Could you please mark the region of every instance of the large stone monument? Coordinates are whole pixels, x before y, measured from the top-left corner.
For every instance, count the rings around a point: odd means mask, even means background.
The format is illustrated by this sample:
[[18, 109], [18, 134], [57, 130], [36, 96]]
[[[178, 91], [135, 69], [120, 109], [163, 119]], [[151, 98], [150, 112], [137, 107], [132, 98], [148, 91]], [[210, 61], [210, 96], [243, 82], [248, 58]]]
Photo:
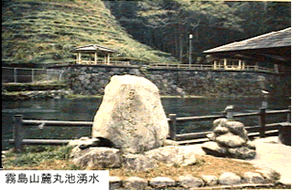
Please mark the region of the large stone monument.
[[166, 139], [168, 132], [168, 122], [161, 103], [158, 88], [146, 78], [129, 75], [125, 75], [121, 76], [113, 76], [105, 89], [105, 93], [101, 104], [94, 118], [94, 121], [92, 129], [92, 136], [94, 137], [106, 139], [112, 142], [113, 146], [124, 153], [141, 153], [145, 151], [160, 147]]

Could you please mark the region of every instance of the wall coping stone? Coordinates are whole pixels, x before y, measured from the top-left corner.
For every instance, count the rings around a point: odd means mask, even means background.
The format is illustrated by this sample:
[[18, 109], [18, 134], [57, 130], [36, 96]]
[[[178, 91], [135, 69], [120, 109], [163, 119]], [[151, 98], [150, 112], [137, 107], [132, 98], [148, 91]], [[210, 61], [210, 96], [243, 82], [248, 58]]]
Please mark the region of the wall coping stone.
[[[217, 177], [213, 175], [202, 175], [199, 177], [192, 177], [190, 173], [182, 176], [177, 177], [177, 180], [165, 176], [161, 177], [157, 177], [149, 179], [145, 179], [138, 177], [132, 176], [134, 177], [128, 177], [123, 179], [119, 177], [114, 176], [110, 176], [110, 189], [121, 188], [135, 188], [135, 186], [128, 185], [129, 181], [133, 181], [133, 183], [137, 183], [147, 189], [150, 188], [160, 188], [175, 187], [180, 186], [180, 181], [183, 179], [190, 178], [190, 175], [193, 179], [202, 181], [202, 186], [199, 185], [196, 187], [193, 186], [192, 182], [194, 181], [190, 180], [190, 184], [185, 183], [184, 186], [185, 187], [189, 186], [190, 189], [211, 189], [209, 188], [215, 189], [232, 188], [255, 187], [270, 187], [274, 186], [277, 182], [273, 183], [268, 183], [267, 181], [257, 180], [247, 180], [247, 176], [241, 178], [241, 177], [231, 172], [223, 172], [221, 175], [226, 173], [233, 174], [241, 179], [236, 181], [236, 183], [231, 184], [227, 184], [223, 181], [224, 182], [220, 181], [220, 177]], [[247, 174], [253, 174], [258, 178], [264, 179], [263, 175], [259, 173], [247, 172]], [[213, 183], [208, 183], [206, 178], [210, 178]]]

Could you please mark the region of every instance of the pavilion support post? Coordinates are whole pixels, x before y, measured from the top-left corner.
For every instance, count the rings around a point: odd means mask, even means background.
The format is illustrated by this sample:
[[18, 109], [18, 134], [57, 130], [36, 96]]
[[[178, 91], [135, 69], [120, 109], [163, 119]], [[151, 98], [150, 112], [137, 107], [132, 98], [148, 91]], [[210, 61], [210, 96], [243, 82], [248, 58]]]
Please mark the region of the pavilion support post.
[[242, 60], [239, 60], [238, 65], [239, 70], [243, 69], [241, 68]]
[[107, 65], [110, 65], [110, 56], [111, 55], [107, 54]]
[[78, 64], [79, 64], [83, 63], [81, 61], [81, 53], [79, 51], [78, 56]]
[[224, 69], [227, 69], [227, 59], [224, 59]]
[[279, 71], [278, 64], [274, 64], [274, 67], [275, 73], [279, 73]]
[[218, 61], [214, 60], [214, 70], [218, 69], [217, 68], [217, 62]]
[[14, 83], [17, 83], [17, 68], [14, 68]]
[[94, 56], [95, 54], [94, 61], [95, 66], [97, 63], [97, 52], [95, 52]]
[[255, 69], [257, 72], [258, 68], [258, 63], [256, 63], [255, 65]]

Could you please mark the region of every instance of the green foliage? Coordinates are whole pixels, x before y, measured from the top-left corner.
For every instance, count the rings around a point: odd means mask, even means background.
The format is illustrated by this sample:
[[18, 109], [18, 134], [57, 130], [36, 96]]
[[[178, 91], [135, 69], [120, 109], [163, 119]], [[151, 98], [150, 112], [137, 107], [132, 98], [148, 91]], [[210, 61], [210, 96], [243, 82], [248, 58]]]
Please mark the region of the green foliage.
[[8, 165], [19, 166], [24, 166], [28, 165], [37, 164], [43, 161], [48, 160], [56, 159], [61, 160], [69, 159], [69, 156], [72, 149], [72, 147], [68, 146], [57, 147], [47, 146], [30, 146], [28, 147], [24, 147], [24, 148], [23, 152], [18, 154], [12, 153], [11, 152], [6, 154], [7, 157], [11, 157], [15, 156], [17, 158], [13, 159], [9, 159], [6, 164]]
[[2, 8], [2, 63], [31, 63], [44, 64], [73, 62], [76, 56], [70, 52], [72, 47], [90, 44], [98, 44], [119, 50], [115, 57], [126, 57], [145, 62], [177, 62], [176, 57], [181, 62], [188, 62], [189, 40], [188, 34], [192, 33], [194, 37], [191, 43], [193, 48], [192, 55], [194, 62], [204, 62], [202, 51], [221, 45], [291, 26], [291, 2], [246, 2], [175, 0], [159, 0], [153, 1], [149, 0], [137, 1], [110, 1], [92, 0], [88, 1], [76, 0], [19, 0], [17, 1], [4, 1]]
[[114, 56], [121, 57], [132, 57], [139, 60], [140, 59], [150, 62], [154, 61], [167, 62], [174, 60], [169, 54], [156, 50], [135, 40], [126, 32], [124, 28], [119, 25], [101, 0], [82, 1], [78, 0], [64, 0], [60, 1], [46, 0], [44, 1], [34, 0], [22, 1], [5, 2], [2, 8], [2, 60], [6, 63], [12, 62], [15, 63], [34, 63], [38, 64], [65, 63], [75, 61], [75, 55], [69, 51], [75, 46], [79, 46], [89, 44], [97, 44], [109, 47], [120, 51]]
[[234, 41], [247, 38], [268, 32], [285, 28], [290, 26], [291, 16], [291, 3], [267, 2], [238, 2], [216, 1], [171, 0], [167, 1], [160, 0], [156, 1], [145, 0], [143, 1], [112, 1], [108, 3], [117, 20], [122, 24], [133, 37], [143, 43], [169, 53], [178, 58], [182, 62], [188, 62], [189, 40], [188, 36], [191, 32], [194, 36], [192, 42], [193, 51], [192, 55], [195, 62], [198, 58], [203, 57], [202, 52], [207, 49], [211, 48]]

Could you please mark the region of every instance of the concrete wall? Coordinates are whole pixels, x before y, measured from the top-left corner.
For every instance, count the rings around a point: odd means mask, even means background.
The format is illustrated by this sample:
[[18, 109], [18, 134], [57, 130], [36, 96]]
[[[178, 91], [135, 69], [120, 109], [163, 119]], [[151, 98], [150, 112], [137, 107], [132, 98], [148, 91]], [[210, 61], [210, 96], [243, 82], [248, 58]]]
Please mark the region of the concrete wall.
[[146, 68], [135, 66], [128, 67], [118, 66], [88, 66], [72, 65], [74, 66], [58, 67], [65, 71], [64, 76], [67, 83], [75, 94], [90, 95], [103, 95], [105, 86], [107, 85], [110, 80], [111, 76], [116, 75], [130, 74], [145, 77], [157, 85], [160, 90], [160, 95], [191, 95], [202, 96], [225, 97], [234, 97], [263, 96], [261, 89], [269, 90], [272, 95], [282, 96], [290, 96], [291, 82], [290, 75], [285, 75], [259, 72], [245, 71], [229, 71], [197, 70], [173, 69], [162, 69]]

